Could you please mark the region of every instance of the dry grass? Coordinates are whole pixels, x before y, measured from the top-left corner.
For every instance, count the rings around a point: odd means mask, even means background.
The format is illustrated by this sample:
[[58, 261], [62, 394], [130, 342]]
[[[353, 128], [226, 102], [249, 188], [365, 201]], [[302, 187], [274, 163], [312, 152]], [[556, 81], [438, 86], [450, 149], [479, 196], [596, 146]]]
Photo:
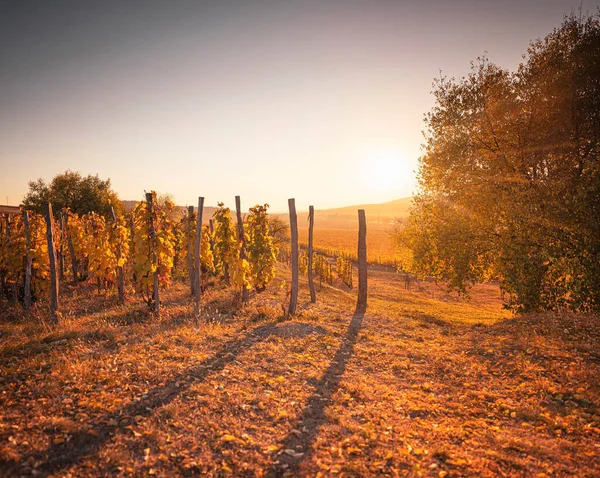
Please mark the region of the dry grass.
[[282, 283], [290, 273], [282, 266], [274, 284], [240, 311], [231, 304], [232, 291], [224, 288], [211, 289], [204, 298], [206, 321], [196, 328], [191, 316], [192, 306], [184, 286], [176, 286], [166, 293], [162, 319], [156, 319], [135, 299], [120, 307], [111, 299], [96, 296], [92, 289], [65, 291], [63, 323], [54, 330], [38, 328], [41, 309], [16, 322], [3, 321], [0, 330], [0, 475], [15, 476], [321, 476], [598, 476], [600, 472], [600, 335], [597, 317], [562, 314], [542, 314], [513, 318], [502, 310], [498, 290], [491, 286], [477, 286], [468, 302], [446, 294], [427, 283], [421, 290], [404, 291], [401, 276], [384, 272], [370, 272], [370, 305], [366, 314], [353, 314], [355, 292], [337, 284], [318, 291], [318, 304], [310, 304], [303, 284], [299, 314], [291, 320], [282, 318]]

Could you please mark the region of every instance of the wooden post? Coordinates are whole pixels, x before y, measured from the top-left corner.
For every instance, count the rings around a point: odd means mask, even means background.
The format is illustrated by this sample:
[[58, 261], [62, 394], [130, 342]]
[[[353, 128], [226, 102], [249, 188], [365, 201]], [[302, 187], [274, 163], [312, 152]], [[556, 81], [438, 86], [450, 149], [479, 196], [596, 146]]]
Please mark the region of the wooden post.
[[[153, 211], [154, 207], [153, 202], [153, 195], [151, 191], [150, 193], [146, 193], [146, 198], [150, 222], [149, 227], [150, 237], [154, 250], [157, 246], [156, 241], [156, 233], [154, 221], [153, 216]], [[156, 270], [154, 273], [153, 295], [154, 305], [154, 310], [160, 315], [160, 305], [159, 282], [159, 269], [158, 264]], [[158, 258], [155, 251], [154, 254], [154, 260], [158, 263]]]
[[365, 210], [359, 208], [358, 212], [359, 224], [358, 249], [358, 293], [357, 310], [362, 311], [366, 311], [367, 305], [367, 259], [366, 236], [366, 221]]
[[[16, 306], [18, 302], [18, 274], [14, 281], [11, 285], [11, 296], [13, 304]], [[10, 236], [10, 216], [7, 212], [5, 215], [6, 225], [6, 239], [7, 245], [9, 248], [11, 243]]]
[[[240, 261], [243, 261], [247, 259], [246, 250], [246, 243], [241, 212], [241, 203], [240, 196], [235, 196], [236, 209], [237, 221], [237, 231], [238, 241], [240, 244], [240, 251], [239, 253]], [[243, 304], [247, 303], [249, 298], [249, 291], [243, 283], [242, 285], [242, 292], [241, 290]]]
[[309, 220], [308, 243], [308, 282], [310, 291], [311, 303], [316, 303], [316, 297], [315, 288], [313, 280], [313, 243], [314, 221], [314, 208], [311, 204], [309, 207]]
[[213, 255], [213, 264], [216, 271], [217, 269], [218, 261], [215, 252], [214, 231], [214, 223], [213, 219], [209, 219], [210, 240], [210, 248]]
[[71, 259], [71, 264], [74, 284], [77, 284], [78, 280], [78, 273], [77, 260], [75, 254], [72, 238], [68, 230], [68, 214], [69, 213], [65, 214], [65, 219], [64, 223], [66, 232], [69, 251]]
[[4, 272], [1, 268], [0, 271], [0, 298], [1, 300], [4, 296], [5, 281]]
[[59, 226], [60, 230], [59, 249], [58, 253], [59, 267], [59, 277], [62, 282], [64, 279], [64, 257], [63, 248], [64, 226], [64, 213], [62, 210], [59, 215]]
[[[120, 225], [119, 224], [113, 207], [110, 206], [111, 215], [113, 220], [113, 225], [118, 235], [118, 241], [116, 245], [116, 256], [118, 263], [121, 259], [122, 253], [122, 246], [121, 237], [120, 233], [118, 229]], [[118, 295], [120, 304], [124, 303], [124, 276], [123, 267], [117, 264]]]
[[204, 197], [198, 197], [198, 207], [195, 242], [194, 259], [194, 281], [193, 279], [195, 295], [195, 306], [194, 313], [196, 322], [197, 322], [200, 309], [201, 285], [201, 243], [202, 229], [203, 211]]
[[291, 293], [288, 313], [290, 316], [295, 314], [297, 305], [298, 295], [299, 266], [298, 261], [298, 235], [297, 218], [294, 198], [290, 198], [288, 201], [290, 222], [291, 242], [291, 258], [292, 276]]
[[194, 211], [194, 205], [188, 207], [188, 211], [187, 234], [188, 239], [187, 250], [187, 258], [189, 274], [190, 288], [190, 292], [192, 296], [195, 296], [194, 270], [194, 266], [193, 247], [191, 240], [190, 242], [192, 220]]
[[44, 209], [46, 224], [46, 236], [48, 249], [50, 272], [50, 306], [51, 318], [54, 323], [58, 323], [58, 311], [59, 307], [58, 298], [58, 285], [56, 252], [54, 244], [54, 225], [53, 220], [52, 207], [50, 203], [44, 204]]
[[[96, 216], [96, 212], [91, 212], [91, 229], [92, 235], [94, 239], [94, 242], [97, 242]], [[96, 280], [98, 293], [99, 295], [101, 294], [102, 284], [101, 278], [98, 276]]]
[[29, 229], [29, 220], [27, 211], [23, 210], [22, 213], [24, 225], [24, 229], [26, 249], [25, 261], [26, 261], [25, 273], [24, 294], [24, 308], [27, 309], [31, 306], [31, 285], [32, 263], [32, 258], [30, 252], [31, 247], [31, 243]]

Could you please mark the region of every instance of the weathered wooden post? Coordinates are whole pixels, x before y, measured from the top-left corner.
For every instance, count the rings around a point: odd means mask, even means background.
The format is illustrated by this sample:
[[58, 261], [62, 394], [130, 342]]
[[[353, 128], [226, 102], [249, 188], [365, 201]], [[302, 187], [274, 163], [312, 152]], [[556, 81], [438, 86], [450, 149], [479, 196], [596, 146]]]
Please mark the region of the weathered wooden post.
[[290, 316], [295, 314], [297, 305], [298, 295], [299, 268], [298, 259], [298, 236], [297, 217], [295, 203], [295, 199], [291, 197], [288, 201], [290, 222], [291, 242], [291, 260], [292, 276], [291, 293], [288, 313]]
[[157, 267], [154, 273], [154, 287], [153, 294], [154, 306], [154, 310], [160, 315], [160, 305], [159, 282], [159, 276], [158, 257], [156, 253], [156, 249], [157, 245], [156, 240], [156, 233], [154, 221], [153, 216], [154, 207], [153, 200], [153, 195], [151, 191], [150, 193], [146, 193], [146, 198], [149, 217], [149, 226], [150, 238], [153, 246], [154, 252], [154, 259], [157, 263]]
[[77, 260], [75, 254], [72, 238], [69, 232], [68, 227], [68, 219], [69, 217], [67, 212], [65, 218], [64, 224], [67, 236], [67, 240], [71, 262], [72, 271], [74, 284], [77, 284], [78, 280], [78, 271]]
[[311, 299], [311, 303], [316, 303], [316, 297], [315, 288], [313, 280], [313, 243], [314, 221], [314, 208], [311, 204], [309, 207], [309, 220], [308, 243], [308, 281]]
[[59, 268], [59, 277], [62, 282], [64, 279], [64, 253], [63, 248], [64, 226], [64, 213], [62, 210], [59, 215], [59, 227], [60, 231], [59, 248], [58, 252]]
[[[246, 243], [241, 212], [241, 203], [240, 196], [235, 196], [236, 209], [237, 223], [237, 229], [238, 243], [240, 244], [240, 248], [239, 257], [242, 262], [247, 259], [246, 250]], [[246, 287], [244, 282], [243, 284], [241, 293], [242, 299], [243, 304], [247, 303], [249, 298], [249, 291]]]
[[194, 281], [195, 304], [194, 313], [196, 322], [197, 322], [200, 309], [201, 285], [201, 243], [202, 229], [203, 211], [204, 197], [198, 197], [198, 207], [195, 242], [194, 259]]
[[[10, 215], [7, 213], [5, 213], [6, 237], [6, 243], [9, 248], [11, 243], [10, 236]], [[12, 301], [15, 306], [18, 302], [18, 294], [17, 279], [11, 284], [11, 289]]]
[[187, 235], [188, 236], [187, 259], [189, 272], [190, 290], [192, 296], [195, 296], [194, 273], [193, 245], [190, 239], [192, 230], [192, 222], [194, 210], [194, 205], [188, 207]]
[[121, 235], [119, 230], [120, 224], [118, 223], [116, 215], [113, 207], [111, 206], [110, 208], [113, 221], [113, 226], [115, 230], [118, 235], [118, 240], [116, 246], [117, 269], [118, 291], [119, 301], [121, 304], [124, 303], [124, 276], [123, 267], [118, 263], [121, 261], [122, 251], [122, 244]]
[[214, 229], [214, 223], [213, 219], [209, 220], [210, 242], [210, 246], [211, 252], [213, 256], [213, 264], [216, 271], [217, 269], [218, 261], [217, 257], [215, 253]]
[[[96, 214], [95, 212], [91, 212], [90, 224], [92, 233], [92, 235], [94, 238], [94, 242], [96, 242], [97, 236], [96, 218]], [[99, 276], [96, 279], [98, 293], [99, 295], [101, 294], [102, 286], [102, 280]], [[88, 266], [89, 268], [89, 263]]]
[[25, 259], [25, 272], [24, 295], [24, 308], [27, 309], [31, 306], [31, 285], [32, 263], [32, 258], [30, 253], [31, 247], [31, 243], [29, 229], [29, 219], [27, 211], [23, 210], [22, 213], [24, 225], [25, 243], [26, 247], [25, 252], [26, 252]]
[[46, 224], [46, 236], [48, 249], [50, 273], [50, 306], [51, 318], [54, 323], [58, 323], [58, 311], [59, 307], [58, 296], [59, 291], [58, 286], [57, 265], [56, 252], [54, 244], [54, 224], [52, 211], [52, 207], [50, 203], [46, 203], [44, 206], [44, 212]]
[[358, 247], [358, 293], [357, 310], [364, 312], [367, 307], [367, 259], [366, 236], [366, 221], [365, 210], [359, 208], [358, 212], [359, 224]]
[[4, 271], [0, 269], [0, 299], [2, 299], [4, 297], [5, 281]]

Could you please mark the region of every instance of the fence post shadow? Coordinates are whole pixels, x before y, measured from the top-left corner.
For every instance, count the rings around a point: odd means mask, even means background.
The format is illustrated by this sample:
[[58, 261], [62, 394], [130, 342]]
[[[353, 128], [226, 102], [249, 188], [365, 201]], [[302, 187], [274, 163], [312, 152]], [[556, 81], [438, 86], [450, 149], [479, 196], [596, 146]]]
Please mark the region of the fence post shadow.
[[[199, 364], [178, 374], [163, 386], [157, 387], [150, 391], [147, 398], [134, 402], [101, 417], [93, 423], [95, 434], [91, 434], [86, 430], [74, 432], [68, 443], [52, 443], [43, 450], [33, 452], [25, 456], [17, 463], [0, 463], [0, 468], [10, 476], [19, 474], [21, 464], [29, 461], [40, 463], [35, 469], [44, 476], [51, 475], [65, 471], [80, 462], [86, 457], [92, 456], [99, 451], [102, 446], [113, 438], [116, 434], [125, 430], [127, 424], [106, 425], [112, 421], [118, 423], [122, 417], [132, 417], [138, 415], [144, 417], [149, 417], [160, 407], [170, 403], [189, 388], [192, 384], [204, 381], [209, 376], [221, 370], [248, 349], [271, 336], [277, 329], [277, 322], [272, 322], [248, 331], [243, 337], [226, 342], [214, 355], [206, 359]], [[181, 382], [184, 377], [193, 379]]]
[[[315, 384], [315, 388], [306, 405], [297, 423], [302, 425], [302, 429], [292, 431], [282, 440], [281, 444], [284, 450], [289, 449], [305, 453], [301, 456], [294, 457], [284, 453], [278, 457], [279, 466], [276, 464], [266, 471], [266, 476], [279, 476], [286, 472], [295, 474], [302, 463], [310, 458], [312, 451], [311, 447], [325, 421], [325, 408], [338, 388], [349, 361], [353, 354], [354, 349], [366, 310], [366, 306], [357, 306], [341, 344], [330, 364], [323, 374], [320, 380]], [[288, 465], [285, 469], [279, 468], [282, 464]]]

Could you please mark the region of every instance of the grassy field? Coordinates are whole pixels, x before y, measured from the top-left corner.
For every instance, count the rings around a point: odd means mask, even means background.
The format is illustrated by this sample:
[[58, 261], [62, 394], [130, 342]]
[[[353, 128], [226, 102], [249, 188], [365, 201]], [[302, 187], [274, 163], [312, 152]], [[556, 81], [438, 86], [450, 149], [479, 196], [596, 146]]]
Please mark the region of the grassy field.
[[318, 304], [310, 304], [303, 280], [297, 317], [284, 319], [286, 266], [280, 266], [275, 282], [241, 311], [231, 304], [232, 291], [222, 287], [211, 288], [204, 298], [203, 320], [196, 326], [191, 316], [192, 304], [184, 287], [178, 284], [165, 293], [162, 318], [157, 319], [134, 297], [121, 307], [114, 299], [96, 295], [92, 289], [63, 288], [63, 321], [55, 330], [38, 324], [45, 311], [34, 309], [26, 318], [4, 304], [0, 333], [0, 476], [433, 476], [600, 476], [600, 330], [597, 317], [567, 314], [537, 314], [513, 317], [502, 309], [497, 287], [476, 286], [469, 301], [427, 286], [407, 292], [399, 275], [371, 270], [367, 314], [354, 313], [355, 291], [338, 284], [318, 290]]

